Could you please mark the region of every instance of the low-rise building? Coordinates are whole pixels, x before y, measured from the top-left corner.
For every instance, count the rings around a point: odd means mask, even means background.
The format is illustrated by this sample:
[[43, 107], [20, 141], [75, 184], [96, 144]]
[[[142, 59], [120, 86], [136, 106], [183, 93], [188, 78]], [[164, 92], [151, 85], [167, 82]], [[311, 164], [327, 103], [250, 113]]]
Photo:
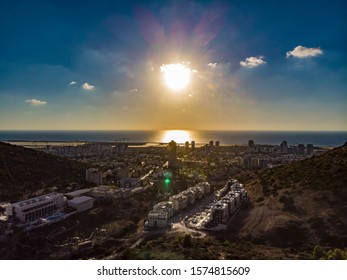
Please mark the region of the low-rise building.
[[8, 205], [6, 209], [6, 214], [8, 219], [16, 222], [25, 223], [37, 220], [37, 219], [50, 216], [53, 214], [62, 210], [66, 204], [64, 196], [62, 193], [52, 193], [18, 202]]
[[72, 199], [67, 202], [68, 206], [69, 206], [76, 209], [78, 213], [79, 212], [82, 212], [90, 209], [93, 208], [93, 198], [88, 196], [79, 196], [81, 197], [76, 197]]

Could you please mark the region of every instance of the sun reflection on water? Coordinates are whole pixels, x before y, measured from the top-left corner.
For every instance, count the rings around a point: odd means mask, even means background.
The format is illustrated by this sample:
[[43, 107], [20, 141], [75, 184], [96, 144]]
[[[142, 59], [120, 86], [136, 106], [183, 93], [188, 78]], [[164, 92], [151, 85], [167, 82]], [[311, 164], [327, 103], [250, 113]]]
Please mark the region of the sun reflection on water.
[[160, 142], [167, 143], [173, 140], [177, 143], [184, 143], [187, 141], [191, 141], [195, 139], [192, 139], [192, 132], [188, 130], [163, 130], [165, 131], [161, 131], [160, 140], [161, 138]]

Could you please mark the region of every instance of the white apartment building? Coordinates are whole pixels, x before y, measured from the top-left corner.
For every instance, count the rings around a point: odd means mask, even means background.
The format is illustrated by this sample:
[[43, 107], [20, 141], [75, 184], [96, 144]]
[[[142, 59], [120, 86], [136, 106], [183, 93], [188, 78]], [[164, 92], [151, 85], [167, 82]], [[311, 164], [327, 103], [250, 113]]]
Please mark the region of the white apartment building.
[[148, 226], [154, 228], [165, 228], [168, 224], [169, 217], [167, 212], [164, 212], [156, 210], [152, 210], [148, 215]]
[[8, 219], [12, 219], [21, 223], [24, 223], [36, 220], [40, 218], [51, 216], [52, 214], [62, 210], [66, 203], [64, 197], [63, 193], [52, 193], [48, 194], [11, 204], [7, 207], [6, 212]]
[[173, 203], [173, 207], [176, 211], [180, 211], [182, 209], [186, 208], [188, 204], [188, 197], [181, 193], [170, 197], [169, 200], [169, 201]]
[[210, 193], [211, 189], [211, 185], [207, 182], [201, 182], [197, 184], [196, 183], [196, 187], [200, 187], [204, 193], [205, 195], [209, 193]]
[[160, 202], [157, 204], [153, 206], [153, 210], [162, 212], [166, 212], [168, 214], [168, 218], [169, 218], [173, 217], [174, 213], [173, 203], [171, 202], [166, 201], [164, 202]]
[[194, 192], [189, 189], [187, 190], [182, 192], [181, 194], [185, 196], [187, 196], [188, 200], [188, 203], [192, 205], [195, 203], [195, 192]]
[[202, 187], [199, 187], [195, 186], [191, 188], [190, 188], [195, 194], [195, 198], [198, 199], [202, 199], [202, 198], [204, 194], [204, 189], [203, 191]]
[[211, 217], [213, 221], [220, 223], [225, 223], [229, 217], [228, 204], [220, 202], [218, 202], [214, 204], [211, 209]]

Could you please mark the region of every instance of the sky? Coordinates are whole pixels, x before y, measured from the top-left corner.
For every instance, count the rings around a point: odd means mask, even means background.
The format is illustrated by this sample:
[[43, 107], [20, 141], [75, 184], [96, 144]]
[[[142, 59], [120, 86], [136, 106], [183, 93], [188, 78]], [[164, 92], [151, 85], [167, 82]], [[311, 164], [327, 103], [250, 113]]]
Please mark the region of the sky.
[[[347, 4], [345, 0], [313, 1], [232, 1], [90, 1], [37, 1], [1, 0], [0, 8], [0, 130], [122, 130], [143, 129], [252, 130], [347, 130], [347, 19], [345, 15]], [[164, 68], [171, 64], [179, 64], [189, 69], [190, 77], [188, 84], [178, 91], [166, 86]]]

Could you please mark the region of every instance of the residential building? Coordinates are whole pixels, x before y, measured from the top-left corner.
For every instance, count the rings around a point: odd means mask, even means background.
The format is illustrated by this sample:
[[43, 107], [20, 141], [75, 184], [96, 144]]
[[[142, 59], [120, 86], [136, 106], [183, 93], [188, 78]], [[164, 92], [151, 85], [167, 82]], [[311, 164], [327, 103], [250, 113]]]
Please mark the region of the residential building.
[[227, 220], [229, 216], [228, 210], [229, 212], [228, 205], [228, 204], [220, 202], [218, 202], [212, 206], [211, 211], [211, 215], [212, 221], [219, 223], [225, 223]]
[[167, 213], [169, 219], [170, 218], [173, 216], [174, 212], [173, 203], [171, 202], [166, 201], [164, 202], [160, 202], [157, 204], [153, 206], [153, 210], [155, 210], [159, 212], [163, 212]]
[[156, 210], [152, 210], [148, 215], [148, 227], [153, 228], [163, 228], [167, 227], [169, 219], [168, 214], [167, 212], [158, 211]]

